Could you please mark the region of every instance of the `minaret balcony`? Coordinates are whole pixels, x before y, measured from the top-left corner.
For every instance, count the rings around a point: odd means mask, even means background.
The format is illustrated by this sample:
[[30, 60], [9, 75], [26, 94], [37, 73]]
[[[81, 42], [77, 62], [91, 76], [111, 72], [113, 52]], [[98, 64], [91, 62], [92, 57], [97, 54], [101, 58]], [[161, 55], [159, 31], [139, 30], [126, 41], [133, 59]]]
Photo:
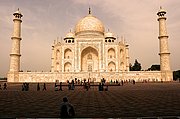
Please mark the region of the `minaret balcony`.
[[158, 36], [158, 39], [164, 38], [164, 37], [168, 38], [170, 36], [164, 35], [160, 35], [162, 36]]
[[17, 39], [22, 40], [22, 38], [20, 37], [12, 36], [11, 39]]

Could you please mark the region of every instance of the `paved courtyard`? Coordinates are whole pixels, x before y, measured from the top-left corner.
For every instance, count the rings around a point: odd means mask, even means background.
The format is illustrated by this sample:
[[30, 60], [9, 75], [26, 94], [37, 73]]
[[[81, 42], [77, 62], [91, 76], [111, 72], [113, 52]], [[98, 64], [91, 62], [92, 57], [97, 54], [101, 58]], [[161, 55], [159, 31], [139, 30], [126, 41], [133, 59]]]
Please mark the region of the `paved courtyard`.
[[[74, 88], [76, 89], [68, 91], [67, 87], [63, 87], [63, 91], [54, 91], [54, 84], [47, 84], [47, 91], [36, 91], [37, 84], [30, 84], [30, 91], [21, 91], [22, 84], [16, 84], [8, 83], [8, 90], [0, 90], [0, 118], [29, 117], [33, 118], [37, 117], [42, 118], [46, 117], [53, 118], [57, 118], [60, 116], [59, 112], [60, 108], [59, 106], [64, 96], [68, 97], [70, 103], [72, 103], [75, 109], [76, 117], [80, 117], [82, 118], [86, 117], [93, 118], [97, 117], [100, 118], [110, 117], [127, 118], [144, 118], [149, 119], [150, 117], [155, 119], [158, 118], [162, 118], [171, 119], [176, 118], [180, 119], [180, 83], [137, 83], [134, 85], [130, 84], [126, 84], [123, 86], [109, 86], [108, 91], [98, 91], [98, 87], [92, 87], [88, 92], [79, 86]], [[1, 82], [1, 87], [3, 87], [2, 84]], [[43, 86], [43, 84], [40, 85]]]

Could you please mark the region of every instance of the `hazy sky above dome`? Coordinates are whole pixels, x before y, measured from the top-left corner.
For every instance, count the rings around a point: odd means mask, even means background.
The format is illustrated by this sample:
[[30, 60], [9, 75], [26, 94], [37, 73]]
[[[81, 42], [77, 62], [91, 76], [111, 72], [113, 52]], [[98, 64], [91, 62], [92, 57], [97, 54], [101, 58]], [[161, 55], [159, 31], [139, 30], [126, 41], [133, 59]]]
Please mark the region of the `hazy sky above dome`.
[[59, 37], [59, 39], [63, 38], [70, 30], [74, 28], [76, 24], [80, 19], [88, 14], [88, 8], [90, 4], [92, 10], [92, 14], [102, 21], [106, 29], [110, 29], [110, 31], [120, 38], [121, 36], [125, 36], [126, 41], [129, 45], [130, 51], [130, 63], [133, 64], [135, 59], [138, 59], [144, 69], [148, 68], [153, 64], [159, 64], [159, 56], [158, 23], [156, 14], [161, 5], [167, 12], [167, 24], [169, 39], [169, 46], [171, 54], [170, 58], [171, 60], [171, 66], [172, 70], [180, 69], [180, 52], [179, 54], [180, 36], [179, 34], [180, 30], [180, 0], [0, 0], [0, 48], [1, 46], [0, 55], [0, 77], [5, 77], [9, 69], [10, 55], [12, 42], [11, 37], [13, 30], [13, 13], [19, 8], [23, 15], [22, 29], [21, 52], [21, 70], [25, 71], [29, 70], [34, 71], [50, 71], [51, 65], [51, 48], [53, 41]]

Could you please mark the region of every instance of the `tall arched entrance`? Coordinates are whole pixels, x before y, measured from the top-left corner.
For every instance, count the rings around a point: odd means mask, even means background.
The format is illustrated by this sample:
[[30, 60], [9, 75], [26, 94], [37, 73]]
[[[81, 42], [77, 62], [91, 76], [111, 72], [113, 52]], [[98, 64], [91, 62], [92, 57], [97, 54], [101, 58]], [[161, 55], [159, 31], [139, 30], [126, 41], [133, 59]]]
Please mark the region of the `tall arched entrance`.
[[81, 71], [86, 72], [94, 72], [99, 70], [99, 66], [98, 68], [99, 64], [98, 55], [98, 51], [95, 49], [89, 46], [90, 47], [85, 48], [81, 53]]

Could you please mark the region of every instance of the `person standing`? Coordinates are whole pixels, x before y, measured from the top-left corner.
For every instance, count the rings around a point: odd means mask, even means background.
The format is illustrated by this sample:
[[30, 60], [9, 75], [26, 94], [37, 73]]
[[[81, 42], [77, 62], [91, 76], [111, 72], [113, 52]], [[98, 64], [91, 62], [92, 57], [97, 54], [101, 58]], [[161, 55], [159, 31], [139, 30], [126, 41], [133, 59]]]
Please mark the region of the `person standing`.
[[71, 90], [74, 90], [75, 88], [75, 84], [73, 79], [72, 81], [72, 85]]
[[60, 89], [58, 90], [62, 91], [62, 82], [60, 82]]
[[121, 82], [122, 87], [124, 83], [122, 79]]
[[133, 85], [135, 85], [135, 80], [133, 80]]
[[4, 87], [3, 90], [7, 90], [7, 85], [8, 84], [4, 83]]
[[57, 90], [58, 92], [58, 87], [56, 83], [55, 84], [55, 88], [54, 86], [56, 92]]
[[40, 91], [40, 86], [38, 82], [37, 87], [37, 91]]
[[71, 118], [75, 116], [75, 113], [73, 105], [70, 103], [68, 101], [67, 97], [65, 97], [64, 96], [63, 101], [60, 105], [60, 117], [65, 118], [70, 117]]

